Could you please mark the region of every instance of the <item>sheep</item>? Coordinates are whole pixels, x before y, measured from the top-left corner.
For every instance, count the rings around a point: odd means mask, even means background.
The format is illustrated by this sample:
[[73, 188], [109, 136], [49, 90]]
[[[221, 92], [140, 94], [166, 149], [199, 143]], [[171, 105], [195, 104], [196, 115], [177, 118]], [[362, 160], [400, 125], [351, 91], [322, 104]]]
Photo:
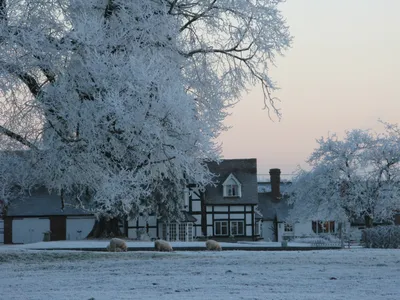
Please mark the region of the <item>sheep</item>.
[[206, 242], [206, 246], [207, 250], [216, 251], [221, 251], [222, 249], [221, 245], [216, 241], [214, 240], [207, 240]]
[[124, 240], [117, 238], [112, 238], [110, 241], [109, 245], [107, 246], [107, 250], [113, 252], [119, 252], [124, 251], [126, 252], [128, 248], [126, 243]]
[[165, 252], [169, 252], [173, 251], [173, 249], [172, 247], [167, 241], [163, 240], [155, 240], [155, 250], [158, 251]]

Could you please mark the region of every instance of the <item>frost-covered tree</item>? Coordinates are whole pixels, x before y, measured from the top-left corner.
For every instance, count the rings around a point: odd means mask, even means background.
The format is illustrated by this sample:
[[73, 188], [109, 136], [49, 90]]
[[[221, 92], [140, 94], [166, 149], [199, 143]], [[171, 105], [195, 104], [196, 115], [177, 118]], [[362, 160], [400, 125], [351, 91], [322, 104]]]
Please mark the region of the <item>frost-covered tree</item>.
[[259, 83], [263, 89], [265, 106], [280, 114], [270, 93], [275, 87], [266, 73], [275, 56], [290, 45], [291, 38], [278, 8], [280, 0], [250, 1], [204, 0], [0, 0], [0, 119], [2, 199], [7, 201], [18, 190], [25, 191], [40, 185], [60, 194], [62, 199], [72, 197], [106, 217], [124, 216], [150, 212], [161, 206], [164, 213], [175, 213], [179, 212], [182, 187], [189, 182], [204, 185], [210, 181], [211, 176], [204, 161], [218, 158], [219, 151], [215, 139], [224, 127], [222, 122], [226, 114], [226, 108], [236, 102], [249, 85]]
[[386, 222], [392, 218], [400, 206], [400, 132], [397, 125], [385, 124], [386, 130], [384, 134], [374, 134], [367, 130], [354, 130], [347, 132], [343, 141], [334, 134], [317, 140], [318, 146], [307, 161], [312, 167], [311, 171], [300, 170], [294, 180], [290, 192], [290, 200], [293, 205], [291, 216], [292, 220], [319, 219], [332, 219], [344, 221], [352, 221], [359, 218], [364, 218], [367, 226], [372, 226], [373, 220]]

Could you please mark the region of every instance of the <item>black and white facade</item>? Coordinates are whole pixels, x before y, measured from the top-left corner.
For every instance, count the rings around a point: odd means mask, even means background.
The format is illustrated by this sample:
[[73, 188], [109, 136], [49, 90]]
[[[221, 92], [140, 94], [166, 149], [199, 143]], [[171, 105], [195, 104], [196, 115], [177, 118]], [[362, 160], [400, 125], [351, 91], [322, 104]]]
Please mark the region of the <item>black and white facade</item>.
[[127, 222], [125, 230], [129, 238], [138, 239], [153, 239], [157, 237], [171, 241], [191, 241], [198, 238], [210, 237], [221, 240], [230, 239], [256, 240], [260, 238], [260, 232], [262, 224], [262, 217], [257, 211], [258, 200], [257, 185], [257, 159], [233, 159], [217, 162], [208, 163], [210, 171], [215, 174], [214, 184], [203, 188], [190, 184], [184, 191], [184, 210], [182, 219], [171, 222], [155, 216], [150, 216], [147, 220], [141, 217]]

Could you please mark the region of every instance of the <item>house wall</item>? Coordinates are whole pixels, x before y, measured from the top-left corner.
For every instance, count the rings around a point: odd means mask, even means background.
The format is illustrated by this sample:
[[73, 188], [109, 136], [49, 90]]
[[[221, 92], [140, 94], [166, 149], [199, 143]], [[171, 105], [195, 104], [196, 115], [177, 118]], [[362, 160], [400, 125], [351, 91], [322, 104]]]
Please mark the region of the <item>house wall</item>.
[[294, 236], [299, 237], [304, 236], [308, 236], [314, 234], [315, 234], [312, 230], [312, 225], [311, 220], [310, 222], [304, 223], [298, 223], [294, 224]]
[[290, 239], [294, 236], [294, 232], [285, 232], [285, 223], [283, 222], [278, 222], [276, 226], [277, 233], [275, 236], [275, 226], [274, 221], [263, 221], [262, 226], [262, 236], [264, 240], [264, 241], [279, 242], [283, 241], [284, 240]]
[[[242, 221], [244, 226], [244, 235], [235, 235], [239, 237], [238, 238], [242, 237], [247, 238], [255, 238], [255, 214], [253, 205], [206, 205], [206, 220], [207, 236], [212, 237], [219, 238], [228, 237], [232, 234], [231, 227], [232, 221]], [[228, 222], [228, 231], [226, 235], [216, 235], [216, 221], [224, 221]]]
[[275, 241], [274, 229], [274, 225], [273, 221], [263, 221], [262, 226], [262, 237], [264, 240], [265, 241]]
[[150, 238], [150, 239], [159, 237], [158, 223], [157, 218], [155, 215], [151, 215], [147, 217], [140, 216], [134, 219], [132, 219], [128, 220], [127, 224], [128, 228], [127, 233], [128, 231], [128, 238], [133, 239], [140, 239], [141, 237], [140, 235], [142, 232], [147, 234]]
[[196, 218], [197, 220], [194, 224], [193, 230], [193, 234], [195, 237], [199, 237], [203, 236], [202, 223], [202, 206], [201, 197], [202, 195], [198, 187], [194, 187], [189, 189], [189, 207], [188, 212]]
[[[316, 235], [317, 233], [315, 233], [312, 228], [312, 221], [308, 221], [310, 222], [298, 223], [297, 222], [294, 226], [294, 235], [295, 237], [308, 236]], [[335, 233], [338, 233], [339, 222], [335, 221]], [[324, 233], [318, 233], [319, 234], [326, 234]]]

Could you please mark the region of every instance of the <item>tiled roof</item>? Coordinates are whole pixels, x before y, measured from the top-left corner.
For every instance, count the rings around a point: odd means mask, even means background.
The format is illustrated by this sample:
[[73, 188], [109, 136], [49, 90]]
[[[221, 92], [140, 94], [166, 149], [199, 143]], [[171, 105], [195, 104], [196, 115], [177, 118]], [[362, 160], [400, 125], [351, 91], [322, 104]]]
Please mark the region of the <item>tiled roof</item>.
[[48, 216], [59, 215], [90, 215], [92, 214], [82, 209], [76, 208], [69, 204], [67, 198], [65, 201], [65, 206], [63, 210], [61, 208], [61, 198], [57, 195], [49, 194], [46, 190], [42, 189], [34, 192], [29, 196], [23, 197], [13, 200], [10, 204], [7, 209], [7, 216], [20, 217]]
[[[206, 188], [205, 199], [206, 204], [247, 204], [258, 204], [257, 185], [257, 163], [256, 159], [252, 158], [250, 159], [229, 159], [223, 160], [219, 163], [213, 162], [208, 163], [210, 171], [216, 175], [215, 180], [216, 186], [209, 186]], [[231, 173], [240, 182], [242, 190], [242, 197], [223, 197], [223, 183]]]

